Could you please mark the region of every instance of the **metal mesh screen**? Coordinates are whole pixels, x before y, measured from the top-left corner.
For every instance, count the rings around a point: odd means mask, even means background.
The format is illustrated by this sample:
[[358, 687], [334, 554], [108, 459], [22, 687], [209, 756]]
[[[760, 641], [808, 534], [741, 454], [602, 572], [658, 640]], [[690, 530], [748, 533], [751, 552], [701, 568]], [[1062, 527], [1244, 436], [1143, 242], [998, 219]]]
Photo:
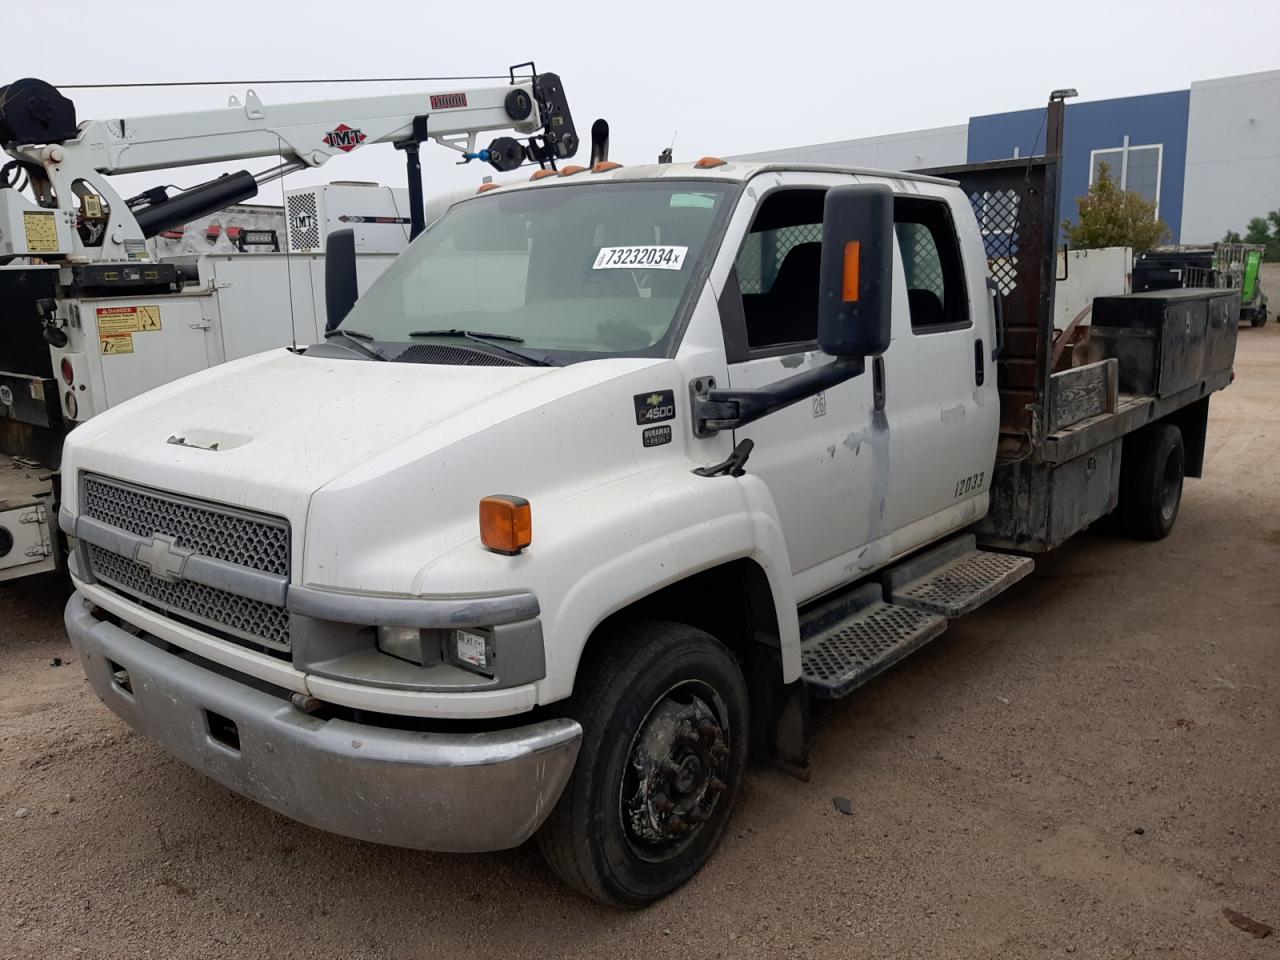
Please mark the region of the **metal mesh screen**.
[[[290, 532], [284, 520], [149, 490], [95, 475], [82, 476], [82, 515], [148, 540], [159, 533], [174, 538], [175, 545], [214, 559], [287, 578], [290, 571]], [[149, 566], [91, 543], [88, 553], [94, 577], [132, 598], [205, 627], [225, 637], [287, 651], [290, 645], [290, 617], [284, 608], [183, 579], [169, 581], [155, 576]]]
[[1010, 189], [974, 191], [969, 194], [984, 242], [991, 276], [1004, 296], [1011, 294], [1018, 284], [1019, 220], [1021, 197], [1017, 191]]
[[291, 251], [303, 251], [318, 250], [321, 246], [317, 199], [314, 193], [293, 194], [287, 198], [287, 227], [289, 247]]
[[822, 224], [803, 224], [749, 234], [736, 262], [740, 291], [745, 294], [761, 294], [769, 291], [787, 254], [796, 246], [804, 243], [822, 242]]
[[478, 351], [437, 344], [426, 345], [414, 344], [395, 357], [397, 361], [410, 363], [473, 366], [519, 366], [520, 362], [503, 356], [482, 353]]
[[86, 474], [83, 481], [84, 515], [147, 539], [159, 532], [174, 537], [177, 545], [209, 557], [285, 577], [289, 574], [289, 528], [284, 521], [201, 504], [171, 495], [160, 495], [129, 485]]
[[940, 303], [946, 303], [945, 289], [941, 261], [935, 239], [926, 225], [914, 223], [899, 223], [896, 228], [903, 261], [906, 288], [928, 290], [936, 295]]
[[171, 582], [162, 580], [152, 575], [149, 568], [95, 545], [90, 545], [89, 552], [94, 576], [124, 593], [232, 636], [284, 650], [290, 646], [289, 615], [286, 609], [186, 580]]

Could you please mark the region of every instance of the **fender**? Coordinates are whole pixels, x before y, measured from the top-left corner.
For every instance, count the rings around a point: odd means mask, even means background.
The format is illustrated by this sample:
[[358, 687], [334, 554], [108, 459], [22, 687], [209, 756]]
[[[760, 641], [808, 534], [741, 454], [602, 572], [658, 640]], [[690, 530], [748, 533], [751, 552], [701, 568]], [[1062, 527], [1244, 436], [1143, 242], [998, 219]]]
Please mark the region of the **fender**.
[[[777, 614], [784, 683], [800, 677], [800, 643], [796, 603], [787, 550], [772, 497], [762, 480], [751, 476], [706, 478], [663, 470], [634, 477], [567, 499], [539, 513], [540, 529], [553, 531], [550, 564], [556, 574], [538, 591], [544, 614], [544, 635], [548, 637], [548, 672], [538, 696], [541, 703], [569, 696], [581, 653], [592, 633], [608, 616], [659, 590], [699, 572], [739, 559], [751, 559], [764, 570]], [[600, 545], [612, 545], [614, 550], [602, 553]]]
[[763, 569], [779, 619], [778, 630], [784, 683], [800, 676], [799, 628], [789, 558], [773, 499], [764, 482], [755, 476], [705, 478], [693, 475], [684, 459], [654, 469], [573, 492], [560, 500], [534, 502], [534, 543], [519, 556], [505, 557], [486, 551], [474, 538], [436, 556], [414, 576], [414, 592], [439, 596], [464, 594], [482, 585], [488, 590], [530, 590], [537, 596], [541, 612], [547, 674], [538, 687], [538, 703], [547, 704], [571, 695], [581, 653], [592, 633], [608, 616], [659, 590], [699, 572], [746, 557]]

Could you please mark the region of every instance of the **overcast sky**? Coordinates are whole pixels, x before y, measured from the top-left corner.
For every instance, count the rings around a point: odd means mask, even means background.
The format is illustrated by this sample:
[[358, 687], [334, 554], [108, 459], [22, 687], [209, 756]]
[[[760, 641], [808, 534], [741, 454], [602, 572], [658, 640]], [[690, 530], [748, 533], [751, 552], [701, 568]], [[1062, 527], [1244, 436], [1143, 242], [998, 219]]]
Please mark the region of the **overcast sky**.
[[[1280, 68], [1280, 1], [1250, 0], [1224, 5], [1178, 0], [1077, 0], [1073, 2], [916, 0], [875, 3], [810, 1], [600, 0], [585, 3], [509, 2], [275, 2], [138, 0], [108, 6], [97, 0], [63, 0], [49, 7], [22, 5], [26, 30], [9, 18], [0, 82], [31, 75], [58, 84], [184, 80], [217, 80], [499, 73], [512, 63], [534, 59], [541, 70], [560, 73], [577, 126], [585, 140], [594, 117], [607, 117], [613, 130], [612, 160], [650, 163], [677, 132], [676, 159], [731, 154], [961, 123], [973, 115], [1039, 106], [1053, 87], [1075, 86], [1084, 101], [1185, 88], [1194, 80]], [[244, 94], [243, 81], [223, 87], [69, 91], [81, 120], [222, 107], [230, 93]], [[403, 185], [403, 156], [388, 146], [373, 146], [290, 178], [289, 186], [356, 178]], [[412, 90], [446, 90], [455, 84], [269, 86], [257, 91], [266, 104]], [[456, 154], [432, 144], [422, 154], [427, 193], [478, 184], [488, 165], [454, 166]], [[203, 171], [129, 177], [125, 190], [165, 182], [187, 185], [205, 177]], [[279, 202], [278, 186], [265, 188], [260, 202]], [[247, 160], [242, 167], [257, 171], [271, 164]]]

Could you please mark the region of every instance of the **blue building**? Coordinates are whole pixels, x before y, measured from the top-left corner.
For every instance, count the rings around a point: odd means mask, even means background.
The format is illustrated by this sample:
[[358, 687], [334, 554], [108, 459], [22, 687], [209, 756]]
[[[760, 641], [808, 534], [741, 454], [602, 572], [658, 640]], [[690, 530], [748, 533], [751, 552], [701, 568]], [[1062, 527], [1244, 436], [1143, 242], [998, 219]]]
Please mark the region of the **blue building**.
[[[1207, 243], [1221, 239], [1228, 230], [1244, 231], [1250, 219], [1280, 207], [1280, 72], [1275, 71], [1193, 82], [1190, 89], [1097, 101], [1068, 100], [1065, 114], [1062, 175], [1062, 217], [1078, 218], [1077, 199], [1085, 194], [1104, 162], [1117, 183], [1157, 202], [1157, 215], [1170, 227], [1170, 243]], [[966, 124], [767, 151], [740, 157], [898, 169], [916, 169], [1030, 156], [1045, 152], [1046, 116], [1043, 104], [1023, 111], [972, 116]]]
[[[1181, 235], [1188, 127], [1191, 92], [1187, 90], [1091, 102], [1067, 101], [1062, 152], [1062, 217], [1075, 220], [1077, 216], [1076, 199], [1086, 194], [1104, 162], [1111, 176], [1124, 189], [1134, 191], [1157, 203], [1157, 216], [1166, 222], [1174, 239]], [[1044, 107], [1015, 112], [972, 117], [968, 123], [967, 163], [1043, 154], [1045, 148]]]

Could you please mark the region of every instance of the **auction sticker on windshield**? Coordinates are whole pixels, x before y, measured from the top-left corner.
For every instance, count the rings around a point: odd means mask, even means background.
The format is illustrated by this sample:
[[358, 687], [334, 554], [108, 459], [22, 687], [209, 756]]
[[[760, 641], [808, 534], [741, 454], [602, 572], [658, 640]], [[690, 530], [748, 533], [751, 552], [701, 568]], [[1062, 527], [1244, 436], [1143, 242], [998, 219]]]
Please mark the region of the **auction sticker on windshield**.
[[682, 268], [688, 250], [688, 246], [658, 245], [636, 245], [634, 246], [604, 247], [600, 249], [593, 264], [593, 269], [657, 269], [678, 270]]

